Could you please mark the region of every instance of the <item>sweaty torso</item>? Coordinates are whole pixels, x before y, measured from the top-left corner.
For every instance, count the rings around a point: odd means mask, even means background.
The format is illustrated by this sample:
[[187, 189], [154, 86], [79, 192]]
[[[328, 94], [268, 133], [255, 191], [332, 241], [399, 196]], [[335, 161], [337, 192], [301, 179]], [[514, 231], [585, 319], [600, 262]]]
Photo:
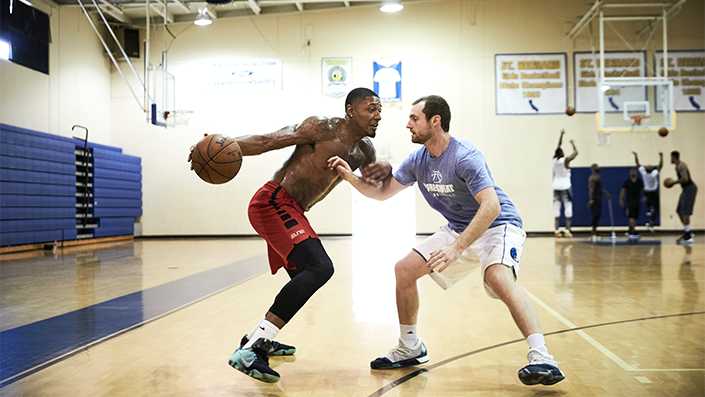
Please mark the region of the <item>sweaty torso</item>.
[[313, 121], [316, 139], [313, 143], [297, 145], [291, 156], [274, 175], [271, 180], [280, 185], [299, 203], [304, 211], [308, 211], [314, 204], [321, 200], [342, 180], [335, 170], [328, 169], [327, 160], [333, 156], [338, 156], [348, 162], [353, 170], [359, 167], [364, 162], [375, 161], [368, 150], [373, 146], [367, 137], [351, 146], [340, 139], [345, 137], [344, 120], [340, 118], [321, 118]]

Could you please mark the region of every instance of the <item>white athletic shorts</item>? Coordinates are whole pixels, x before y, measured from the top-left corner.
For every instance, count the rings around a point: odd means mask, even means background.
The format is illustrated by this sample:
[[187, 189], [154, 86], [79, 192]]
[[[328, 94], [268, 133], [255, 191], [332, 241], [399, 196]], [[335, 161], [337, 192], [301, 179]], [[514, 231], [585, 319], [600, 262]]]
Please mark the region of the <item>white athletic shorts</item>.
[[[485, 280], [485, 272], [488, 267], [494, 264], [503, 264], [512, 268], [515, 279], [518, 275], [522, 250], [527, 235], [522, 229], [510, 224], [505, 224], [490, 228], [464, 251], [459, 259], [452, 263], [442, 272], [433, 271], [429, 274], [437, 284], [446, 290], [480, 266], [484, 287], [487, 294], [492, 298], [498, 299]], [[455, 241], [459, 235], [445, 224], [441, 229], [412, 248], [428, 261], [432, 252]]]

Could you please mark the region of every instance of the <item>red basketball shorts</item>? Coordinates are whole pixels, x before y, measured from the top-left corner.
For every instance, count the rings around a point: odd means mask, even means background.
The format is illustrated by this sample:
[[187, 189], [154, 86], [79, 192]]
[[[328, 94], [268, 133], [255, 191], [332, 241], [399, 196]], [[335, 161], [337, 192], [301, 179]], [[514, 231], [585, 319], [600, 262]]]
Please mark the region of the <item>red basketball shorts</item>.
[[264, 238], [268, 246], [268, 255], [271, 272], [275, 274], [279, 268], [296, 269], [294, 265], [288, 262], [287, 258], [295, 245], [310, 237], [320, 239], [312, 228], [301, 207], [281, 186], [274, 182], [269, 181], [255, 193], [249, 204], [248, 213], [250, 223], [260, 236]]

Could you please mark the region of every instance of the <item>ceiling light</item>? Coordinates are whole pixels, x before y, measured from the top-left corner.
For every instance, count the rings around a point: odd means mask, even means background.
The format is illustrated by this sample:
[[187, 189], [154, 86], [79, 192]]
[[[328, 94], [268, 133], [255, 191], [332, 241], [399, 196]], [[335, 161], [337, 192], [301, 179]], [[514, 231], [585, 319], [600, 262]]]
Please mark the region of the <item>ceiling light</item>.
[[206, 14], [207, 10], [206, 9], [200, 10], [199, 8], [199, 14], [196, 18], [194, 22], [194, 24], [201, 26], [205, 26], [209, 25], [213, 22], [212, 21], [208, 15]]
[[403, 5], [400, 4], [400, 2], [383, 2], [381, 8], [380, 6], [380, 11], [390, 13], [397, 12], [403, 9]]

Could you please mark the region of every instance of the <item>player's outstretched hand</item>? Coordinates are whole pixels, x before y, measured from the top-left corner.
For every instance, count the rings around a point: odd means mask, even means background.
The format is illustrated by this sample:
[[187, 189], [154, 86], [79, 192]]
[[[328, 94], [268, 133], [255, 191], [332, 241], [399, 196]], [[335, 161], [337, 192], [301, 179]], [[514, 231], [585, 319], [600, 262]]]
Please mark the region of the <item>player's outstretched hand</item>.
[[460, 256], [460, 254], [452, 244], [448, 244], [432, 252], [427, 263], [427, 267], [439, 273], [445, 270], [449, 265], [457, 260]]
[[334, 156], [328, 159], [328, 167], [332, 170], [336, 170], [338, 174], [343, 180], [350, 181], [354, 175], [352, 169], [346, 161], [341, 158], [337, 156]]
[[[195, 144], [190, 147], [188, 156], [187, 161], [187, 162], [191, 163], [192, 159], [192, 153], [196, 145], [197, 144]], [[193, 164], [190, 165], [190, 170], [193, 170]], [[204, 133], [204, 137], [209, 135], [208, 134], [208, 133]]]
[[361, 166], [360, 170], [363, 180], [368, 183], [376, 185], [377, 184], [384, 181], [392, 175], [392, 168], [391, 164], [386, 161], [381, 161], [368, 164]]

